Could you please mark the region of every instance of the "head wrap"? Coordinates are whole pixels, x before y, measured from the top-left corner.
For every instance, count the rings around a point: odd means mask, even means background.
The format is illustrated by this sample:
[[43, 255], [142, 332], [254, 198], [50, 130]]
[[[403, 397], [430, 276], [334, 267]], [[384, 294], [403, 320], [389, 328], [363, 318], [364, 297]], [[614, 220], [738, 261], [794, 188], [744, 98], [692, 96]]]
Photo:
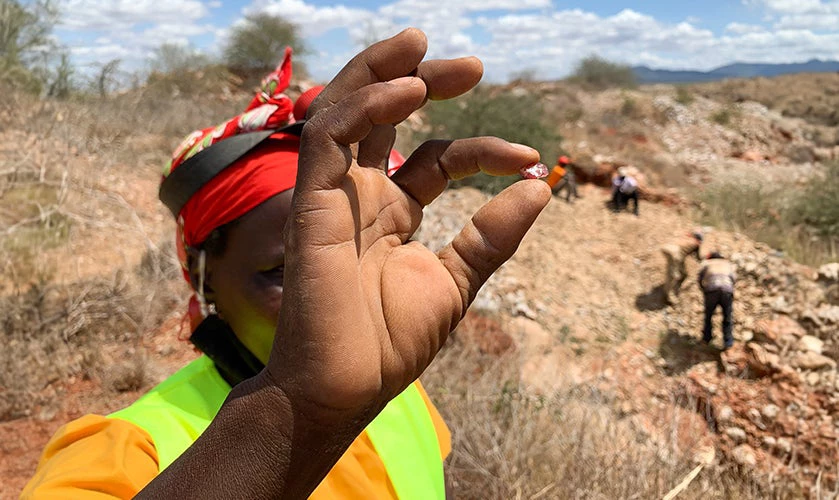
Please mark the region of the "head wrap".
[[[293, 187], [296, 181], [299, 138], [292, 134], [276, 133], [222, 171], [190, 198], [177, 216], [176, 246], [184, 277], [191, 284], [187, 258], [187, 248], [199, 246], [217, 228], [242, 216], [268, 199]], [[250, 132], [279, 129], [296, 121], [294, 102], [284, 93], [292, 78], [291, 48], [286, 48], [283, 59], [276, 69], [264, 78], [258, 91], [244, 112], [217, 126], [195, 131], [188, 135], [175, 150], [163, 173], [163, 180], [187, 160], [206, 148], [235, 135]], [[189, 314], [193, 331], [203, 318], [197, 297], [193, 296], [190, 302]], [[320, 88], [308, 94], [305, 106], [297, 106], [301, 119]]]
[[[223, 170], [191, 197], [177, 216], [176, 249], [184, 277], [191, 285], [188, 266], [188, 248], [194, 248], [204, 242], [212, 231], [239, 218], [270, 198], [294, 187], [296, 181], [299, 141], [298, 135], [277, 132]], [[278, 129], [304, 119], [311, 103], [324, 88], [320, 86], [313, 87], [302, 94], [295, 103], [284, 93], [292, 78], [291, 47], [285, 49], [284, 58], [277, 68], [263, 79], [259, 90], [244, 112], [217, 126], [194, 131], [181, 142], [164, 168], [163, 179], [190, 158], [214, 144], [238, 134]], [[197, 296], [193, 295], [189, 305], [188, 317], [193, 332], [205, 315]], [[388, 163], [387, 174], [391, 175], [406, 161], [396, 150], [392, 150]]]

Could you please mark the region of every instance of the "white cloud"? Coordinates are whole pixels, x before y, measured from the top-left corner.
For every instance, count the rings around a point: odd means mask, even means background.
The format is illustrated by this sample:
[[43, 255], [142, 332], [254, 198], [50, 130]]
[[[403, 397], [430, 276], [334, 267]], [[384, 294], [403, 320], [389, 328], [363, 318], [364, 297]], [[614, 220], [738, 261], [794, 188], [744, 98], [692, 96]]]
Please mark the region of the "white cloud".
[[732, 33], [738, 35], [761, 32], [766, 30], [762, 26], [735, 22], [733, 22], [728, 24], [725, 28], [726, 32]]
[[775, 20], [777, 15], [781, 18], [773, 25], [777, 30], [796, 29], [802, 29], [822, 31], [834, 31], [839, 29], [839, 1], [805, 0], [743, 0], [746, 4], [764, 8], [771, 19]]
[[[736, 61], [763, 62], [790, 62], [814, 58], [839, 58], [839, 0], [740, 0], [755, 9], [753, 23], [731, 21], [721, 33], [698, 27], [699, 19], [690, 15], [681, 23], [666, 22], [632, 8], [604, 16], [584, 9], [556, 9], [550, 0], [393, 0], [378, 7], [363, 8], [337, 3], [321, 5], [309, 0], [254, 0], [240, 11], [242, 15], [263, 12], [280, 15], [300, 26], [315, 52], [307, 58], [307, 65], [316, 78], [328, 79], [364, 44], [392, 35], [410, 25], [424, 30], [429, 37], [429, 57], [479, 56], [485, 63], [487, 79], [499, 81], [522, 69], [535, 70], [539, 78], [556, 78], [568, 74], [580, 59], [593, 53], [621, 62], [679, 69], [706, 69]], [[221, 0], [60, 0], [64, 15], [61, 28], [86, 35], [87, 42], [78, 41], [86, 37], [74, 36], [73, 57], [90, 61], [121, 57], [128, 65], [142, 63], [153, 48], [165, 42], [185, 44], [215, 38], [205, 51], [216, 52], [237, 20], [225, 20], [225, 27], [209, 24], [211, 13], [221, 5]], [[339, 46], [325, 46], [323, 41], [343, 38]]]
[[744, 4], [759, 6], [779, 13], [792, 14], [802, 14], [815, 12], [819, 11], [828, 5], [819, 0], [745, 0]]
[[385, 6], [380, 11], [397, 16], [412, 17], [421, 12], [435, 13], [445, 3], [447, 7], [456, 9], [463, 12], [483, 12], [495, 10], [513, 11], [539, 9], [551, 7], [551, 0], [464, 0], [448, 2], [440, 2], [439, 0], [399, 0]]
[[[733, 23], [728, 26], [728, 34], [721, 36], [686, 22], [676, 24], [664, 23], [648, 15], [628, 9], [612, 16], [602, 17], [590, 12], [578, 9], [555, 12], [550, 16], [512, 14], [495, 19], [482, 18], [478, 22], [492, 37], [490, 44], [481, 48], [483, 53], [501, 52], [509, 56], [491, 59], [486, 63], [489, 78], [504, 77], [512, 64], [535, 68], [542, 78], [560, 77], [569, 73], [581, 58], [593, 53], [621, 62], [677, 69], [709, 69], [736, 61], [761, 62], [793, 62], [815, 57], [836, 58], [839, 53], [839, 33], [818, 34], [808, 30], [782, 30], [768, 31], [759, 27]], [[555, 30], [554, 26], [564, 26], [562, 31]]]
[[113, 0], [106, 2], [95, 0], [59, 0], [58, 6], [61, 12], [59, 29], [75, 33], [69, 48], [76, 63], [83, 69], [97, 66], [114, 59], [122, 60], [124, 68], [130, 70], [142, 69], [154, 48], [166, 43], [189, 45], [195, 37], [214, 32], [217, 28], [201, 21], [209, 15], [209, 9], [216, 1], [205, 4], [198, 0]]
[[280, 16], [300, 26], [305, 36], [317, 36], [336, 28], [348, 27], [364, 23], [373, 18], [374, 13], [368, 10], [348, 7], [341, 5], [322, 7], [318, 7], [308, 4], [302, 0], [258, 0], [244, 10], [245, 14], [250, 14], [262, 12]]
[[61, 26], [69, 29], [84, 30], [100, 30], [117, 31], [141, 24], [148, 23], [183, 23], [203, 18], [208, 14], [207, 8], [199, 0], [114, 0], [107, 2], [96, 0], [62, 0], [58, 5], [61, 12]]
[[839, 6], [832, 12], [828, 12], [817, 14], [804, 14], [787, 16], [783, 16], [774, 26], [778, 29], [801, 29], [824, 30], [834, 30], [839, 29]]

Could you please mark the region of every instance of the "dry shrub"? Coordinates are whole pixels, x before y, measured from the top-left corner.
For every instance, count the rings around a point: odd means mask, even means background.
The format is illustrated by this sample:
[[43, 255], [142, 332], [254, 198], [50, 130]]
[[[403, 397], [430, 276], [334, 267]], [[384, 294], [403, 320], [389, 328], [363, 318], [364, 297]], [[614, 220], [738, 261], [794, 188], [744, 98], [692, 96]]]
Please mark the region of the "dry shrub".
[[156, 283], [179, 279], [181, 275], [181, 267], [177, 259], [176, 251], [173, 238], [167, 238], [157, 246], [149, 247], [146, 251], [141, 259], [137, 272], [144, 280]]
[[683, 105], [687, 106], [693, 103], [695, 99], [690, 89], [683, 85], [677, 85], [676, 88], [676, 94], [675, 101]]
[[[453, 100], [430, 103], [426, 110], [430, 125], [429, 138], [444, 137], [455, 139], [480, 136], [497, 136], [509, 141], [526, 144], [541, 152], [545, 159], [555, 158], [559, 150], [560, 137], [555, 131], [555, 124], [549, 121], [537, 94], [519, 89], [502, 89], [498, 91], [483, 87], [478, 87], [465, 95]], [[451, 186], [472, 186], [489, 193], [498, 193], [517, 180], [518, 176], [497, 177], [481, 173], [470, 177], [454, 181]]]
[[[0, 131], [3, 135], [0, 152], [0, 276], [0, 342], [4, 347], [0, 355], [0, 421], [30, 415], [41, 407], [43, 414], [54, 414], [64, 387], [73, 377], [102, 378], [107, 390], [134, 390], [147, 382], [142, 358], [111, 371], [114, 361], [136, 350], [142, 334], [158, 326], [181, 299], [182, 290], [171, 242], [156, 248], [151, 242], [141, 264], [133, 269], [120, 269], [119, 265], [104, 263], [100, 273], [82, 278], [59, 278], [54, 266], [73, 261], [64, 249], [82, 238], [114, 237], [141, 224], [135, 209], [117, 194], [97, 189], [90, 173], [119, 164], [123, 160], [136, 169], [151, 165], [157, 170], [177, 137], [164, 137], [153, 131], [163, 123], [179, 127], [184, 134], [223, 107], [212, 99], [204, 106], [187, 106], [187, 98], [170, 100], [170, 109], [132, 96], [88, 102], [39, 101], [25, 95], [12, 93], [0, 106]], [[143, 121], [158, 112], [157, 123]], [[142, 142], [143, 133], [154, 140]]]
[[102, 347], [109, 343], [131, 343], [139, 337], [142, 314], [133, 298], [135, 292], [118, 272], [111, 280], [98, 279], [63, 285], [43, 282], [0, 298], [0, 330], [4, 347], [0, 352], [0, 366], [5, 367], [0, 373], [0, 421], [22, 417], [30, 414], [34, 406], [51, 403], [55, 404], [52, 384], [72, 376], [91, 377], [96, 375], [103, 362], [101, 355]]
[[582, 59], [577, 65], [573, 74], [569, 79], [571, 81], [589, 88], [600, 90], [616, 87], [623, 88], [633, 88], [637, 86], [637, 81], [634, 73], [631, 67], [623, 64], [612, 62], [595, 55]]
[[700, 84], [695, 86], [698, 92], [711, 99], [731, 103], [749, 101], [759, 102], [788, 116], [801, 118], [811, 123], [833, 127], [839, 125], [839, 73], [785, 75], [771, 78], [736, 79], [719, 82]]
[[[540, 498], [660, 498], [678, 484], [695, 465], [676, 442], [677, 427], [667, 434], [675, 441], [663, 445], [636, 432], [628, 420], [619, 417], [609, 396], [586, 384], [564, 386], [548, 397], [529, 394], [519, 382], [519, 360], [515, 352], [499, 357], [486, 356], [468, 345], [453, 339], [423, 376], [425, 386], [452, 431], [453, 449], [446, 466], [446, 474], [455, 498], [475, 499]], [[786, 498], [790, 496], [784, 485], [761, 486], [757, 481], [733, 466], [714, 466], [705, 469], [680, 498]]]
[[135, 391], [141, 389], [145, 384], [147, 380], [147, 362], [144, 355], [136, 354], [126, 361], [108, 369], [107, 384], [113, 391], [120, 392]]
[[839, 210], [836, 201], [839, 190], [839, 162], [826, 166], [824, 175], [817, 175], [802, 189], [792, 184], [768, 186], [742, 180], [736, 182], [722, 181], [706, 186], [700, 196], [703, 206], [701, 216], [705, 223], [741, 233], [782, 251], [794, 260], [804, 264], [816, 266], [836, 260], [839, 255]]
[[161, 169], [176, 145], [191, 131], [221, 123], [244, 109], [252, 95], [246, 92], [233, 91], [222, 75], [212, 77], [218, 80], [218, 87], [209, 86], [205, 80], [211, 76], [199, 73], [194, 79], [194, 86], [183, 90], [168, 80], [153, 81], [148, 85], [118, 95], [105, 97], [81, 96], [69, 101], [35, 100], [28, 96], [12, 92], [10, 98], [14, 104], [0, 110], [0, 122], [5, 118], [3, 126], [42, 138], [47, 145], [54, 143], [71, 155], [88, 155], [101, 169], [118, 164], [129, 165], [133, 168], [146, 167]]

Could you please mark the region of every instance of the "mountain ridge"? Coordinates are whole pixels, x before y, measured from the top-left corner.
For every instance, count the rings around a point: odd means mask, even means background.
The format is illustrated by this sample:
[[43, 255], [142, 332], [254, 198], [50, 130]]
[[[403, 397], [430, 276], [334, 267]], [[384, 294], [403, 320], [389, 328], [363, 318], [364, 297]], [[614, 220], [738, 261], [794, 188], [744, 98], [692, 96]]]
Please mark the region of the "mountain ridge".
[[788, 74], [807, 73], [839, 72], [839, 61], [812, 59], [806, 62], [798, 63], [770, 64], [766, 63], [744, 63], [738, 62], [719, 67], [709, 71], [655, 69], [645, 66], [637, 66], [632, 68], [639, 83], [647, 84], [654, 83], [695, 83], [716, 81], [733, 78], [771, 77]]

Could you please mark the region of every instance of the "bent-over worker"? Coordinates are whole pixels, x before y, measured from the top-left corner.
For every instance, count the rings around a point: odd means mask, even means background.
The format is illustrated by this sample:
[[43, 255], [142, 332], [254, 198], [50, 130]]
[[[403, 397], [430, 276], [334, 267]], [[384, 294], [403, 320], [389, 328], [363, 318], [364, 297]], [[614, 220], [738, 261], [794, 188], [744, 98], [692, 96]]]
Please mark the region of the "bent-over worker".
[[723, 316], [722, 325], [724, 344], [724, 349], [730, 348], [733, 344], [732, 326], [733, 322], [732, 315], [734, 292], [734, 287], [736, 280], [736, 272], [732, 263], [727, 260], [718, 252], [713, 252], [702, 264], [699, 274], [699, 283], [704, 295], [704, 317], [703, 340], [708, 345], [712, 339], [712, 318], [717, 307], [721, 307]]

